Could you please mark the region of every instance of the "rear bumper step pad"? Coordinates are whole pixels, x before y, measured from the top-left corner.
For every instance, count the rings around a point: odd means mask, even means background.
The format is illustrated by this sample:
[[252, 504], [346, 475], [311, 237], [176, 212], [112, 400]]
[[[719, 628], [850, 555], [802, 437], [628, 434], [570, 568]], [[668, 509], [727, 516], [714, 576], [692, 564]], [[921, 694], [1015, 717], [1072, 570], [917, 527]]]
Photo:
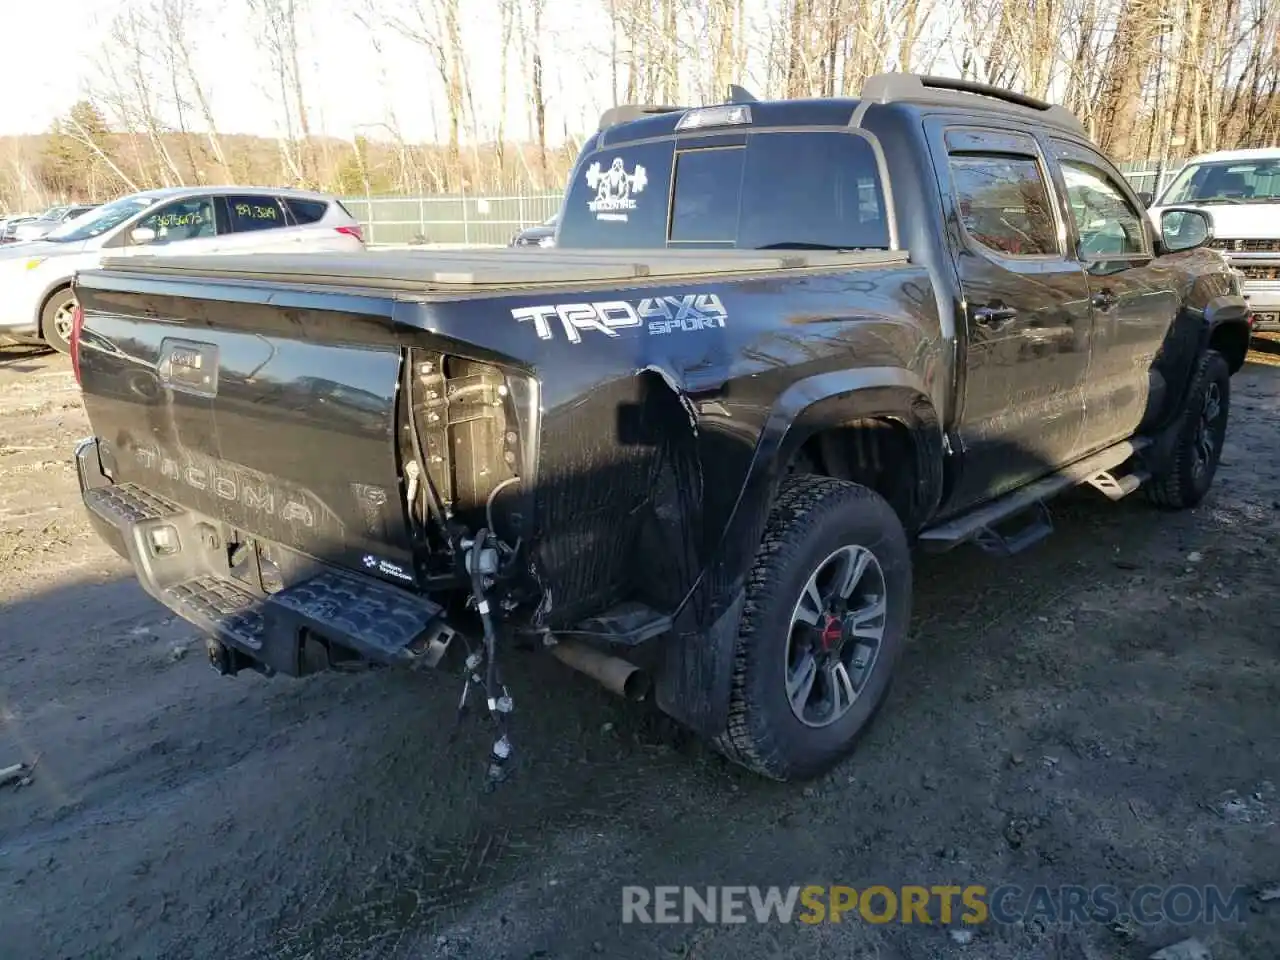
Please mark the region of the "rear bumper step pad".
[[[434, 667], [439, 663], [456, 631], [445, 622], [443, 608], [432, 601], [374, 580], [323, 566], [310, 578], [272, 594], [261, 594], [247, 584], [230, 576], [224, 550], [205, 549], [195, 531], [201, 518], [132, 484], [111, 484], [101, 473], [95, 444], [82, 444], [76, 451], [83, 499], [94, 525], [124, 558], [130, 560], [143, 589], [173, 612], [273, 672], [294, 676], [302, 674], [302, 646], [307, 637], [338, 645], [368, 661], [389, 665]], [[148, 546], [148, 532], [160, 525], [175, 527], [182, 548], [171, 556], [157, 556]]]

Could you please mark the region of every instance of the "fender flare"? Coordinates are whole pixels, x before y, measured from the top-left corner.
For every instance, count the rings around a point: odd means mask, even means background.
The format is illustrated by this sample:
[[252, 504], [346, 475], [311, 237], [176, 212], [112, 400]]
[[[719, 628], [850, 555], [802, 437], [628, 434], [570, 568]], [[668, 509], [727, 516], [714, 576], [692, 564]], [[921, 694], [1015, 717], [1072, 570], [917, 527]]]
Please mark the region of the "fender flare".
[[942, 492], [943, 431], [922, 379], [907, 369], [892, 367], [865, 367], [817, 374], [795, 382], [779, 395], [766, 420], [733, 511], [720, 542], [717, 559], [732, 555], [741, 558], [739, 574], [745, 576], [761, 537], [774, 496], [785, 477], [784, 469], [805, 442], [820, 430], [867, 418], [880, 417], [902, 421], [917, 439], [917, 457], [928, 457], [925, 474], [917, 480], [923, 487], [923, 503], [932, 509], [940, 501]]
[[[1216, 331], [1225, 327], [1236, 326], [1241, 327], [1247, 338], [1249, 330], [1249, 309], [1247, 301], [1239, 295], [1224, 294], [1212, 298], [1202, 309], [1185, 308], [1187, 312], [1199, 325], [1195, 357], [1207, 350]], [[1178, 402], [1174, 409], [1180, 409], [1186, 392], [1190, 385], [1190, 370], [1194, 368], [1194, 357], [1191, 366], [1178, 391]]]
[[745, 479], [715, 553], [674, 615], [672, 632], [663, 645], [656, 675], [656, 700], [661, 710], [705, 737], [721, 734], [727, 722], [734, 653], [745, 596], [746, 584], [777, 490], [785, 478], [785, 467], [807, 439], [819, 430], [870, 417], [884, 417], [903, 421], [915, 436], [917, 458], [927, 469], [918, 472], [918, 496], [933, 510], [942, 496], [942, 428], [921, 378], [909, 370], [891, 367], [867, 367], [827, 372], [798, 380], [778, 396], [761, 431]]
[[1243, 326], [1248, 333], [1250, 309], [1247, 302], [1243, 297], [1235, 295], [1221, 295], [1212, 299], [1204, 308], [1204, 323], [1202, 333], [1201, 350], [1206, 349], [1208, 344], [1216, 330], [1225, 326], [1234, 325]]
[[1225, 327], [1240, 326], [1247, 339], [1249, 308], [1243, 297], [1231, 294], [1224, 294], [1212, 297], [1203, 308], [1185, 304], [1181, 307], [1171, 332], [1183, 321], [1189, 328], [1186, 337], [1191, 347], [1175, 381], [1168, 382], [1168, 394], [1161, 416], [1152, 426], [1150, 432], [1155, 438], [1155, 445], [1144, 453], [1143, 460], [1149, 464], [1156, 465], [1166, 462], [1171, 456], [1176, 437], [1172, 430], [1186, 401], [1196, 366], [1200, 357], [1207, 350], [1216, 331]]
[[[772, 463], [779, 467], [775, 472], [773, 490], [784, 480], [779, 466], [788, 463], [808, 440], [821, 431], [862, 419], [884, 419], [900, 422], [911, 431], [917, 460], [916, 489], [913, 493], [913, 515], [922, 519], [935, 510], [942, 497], [943, 432], [938, 414], [921, 379], [911, 371], [887, 366], [839, 371], [817, 375], [798, 382], [782, 394], [765, 427], [765, 436], [778, 431], [777, 447]], [[761, 462], [753, 460], [753, 469]]]
[[1230, 294], [1223, 294], [1212, 299], [1206, 306], [1204, 312], [1207, 327], [1209, 331], [1223, 323], [1235, 321], [1247, 322], [1249, 310], [1247, 301], [1241, 296]]

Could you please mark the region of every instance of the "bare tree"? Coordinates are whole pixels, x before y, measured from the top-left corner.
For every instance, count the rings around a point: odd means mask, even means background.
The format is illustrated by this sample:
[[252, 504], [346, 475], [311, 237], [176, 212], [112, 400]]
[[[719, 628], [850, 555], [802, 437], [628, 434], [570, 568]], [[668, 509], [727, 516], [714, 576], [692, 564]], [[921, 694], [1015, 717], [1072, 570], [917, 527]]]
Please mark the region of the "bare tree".
[[[152, 176], [167, 185], [184, 183], [183, 173], [173, 157], [165, 138], [170, 129], [162, 118], [160, 104], [155, 92], [157, 78], [163, 78], [163, 73], [155, 58], [155, 45], [151, 38], [154, 27], [149, 10], [136, 5], [127, 5], [111, 21], [107, 42], [95, 61], [96, 75], [90, 82], [94, 97], [108, 107], [115, 120], [135, 135], [132, 144], [139, 168], [153, 170]], [[137, 136], [144, 136], [152, 153], [150, 164], [143, 158]]]
[[448, 156], [445, 181], [451, 186], [462, 183], [460, 144], [469, 86], [466, 74], [459, 6], [458, 0], [402, 0], [390, 5], [380, 0], [366, 0], [366, 13], [370, 22], [381, 24], [421, 47], [435, 67], [446, 102], [448, 129]]
[[181, 95], [177, 92], [180, 85], [189, 93], [204, 127], [204, 135], [215, 163], [221, 168], [224, 179], [232, 179], [232, 172], [222, 145], [209, 95], [194, 65], [195, 36], [200, 32], [191, 30], [192, 21], [197, 18], [199, 0], [159, 0], [158, 11], [164, 39], [164, 49], [175, 91], [175, 101], [181, 102]]
[[278, 143], [282, 163], [296, 182], [314, 183], [314, 149], [300, 66], [299, 16], [307, 0], [247, 0], [249, 9], [261, 30], [269, 69], [280, 96], [279, 104], [283, 114], [284, 132]]
[[544, 65], [542, 57], [543, 23], [545, 0], [532, 0], [532, 30], [530, 36], [529, 58], [531, 91], [541, 182], [546, 182], [548, 172], [546, 126], [546, 99], [544, 79]]

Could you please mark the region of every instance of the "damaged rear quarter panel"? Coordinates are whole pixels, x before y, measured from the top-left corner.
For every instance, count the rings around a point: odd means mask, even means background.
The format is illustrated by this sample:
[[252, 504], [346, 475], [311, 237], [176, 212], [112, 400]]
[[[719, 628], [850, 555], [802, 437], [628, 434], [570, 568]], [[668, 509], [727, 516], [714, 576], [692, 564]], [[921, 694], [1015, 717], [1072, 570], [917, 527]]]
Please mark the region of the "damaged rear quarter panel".
[[740, 279], [669, 280], [624, 288], [555, 290], [513, 297], [425, 305], [428, 328], [517, 359], [541, 381], [542, 408], [535, 501], [534, 560], [553, 597], [547, 625], [564, 630], [624, 599], [640, 600], [663, 613], [687, 612], [680, 621], [692, 630], [706, 629], [728, 605], [750, 564], [767, 509], [774, 465], [757, 459], [762, 450], [778, 453], [785, 432], [808, 404], [826, 399], [813, 386], [842, 390], [855, 380], [825, 376], [862, 369], [893, 370], [925, 391], [945, 388], [936, 301], [925, 269], [896, 263], [839, 270], [783, 272]]

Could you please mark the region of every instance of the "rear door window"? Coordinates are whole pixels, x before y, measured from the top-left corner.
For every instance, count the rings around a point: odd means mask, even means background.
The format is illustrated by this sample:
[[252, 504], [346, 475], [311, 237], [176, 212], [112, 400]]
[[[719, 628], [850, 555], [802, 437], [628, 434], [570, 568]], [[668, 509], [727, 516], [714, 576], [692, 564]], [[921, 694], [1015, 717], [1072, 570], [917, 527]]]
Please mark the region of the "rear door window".
[[976, 243], [992, 251], [1011, 257], [1059, 255], [1058, 229], [1052, 210], [1047, 184], [1037, 159], [999, 154], [981, 155], [967, 153], [950, 155], [949, 164], [961, 221], [968, 236]]
[[261, 195], [231, 195], [225, 198], [232, 232], [248, 232], [280, 228], [288, 225], [285, 213], [278, 198]]
[[318, 222], [323, 218], [327, 210], [327, 204], [323, 202], [290, 197], [286, 197], [281, 199], [292, 219], [292, 223], [299, 225], [306, 225]]

